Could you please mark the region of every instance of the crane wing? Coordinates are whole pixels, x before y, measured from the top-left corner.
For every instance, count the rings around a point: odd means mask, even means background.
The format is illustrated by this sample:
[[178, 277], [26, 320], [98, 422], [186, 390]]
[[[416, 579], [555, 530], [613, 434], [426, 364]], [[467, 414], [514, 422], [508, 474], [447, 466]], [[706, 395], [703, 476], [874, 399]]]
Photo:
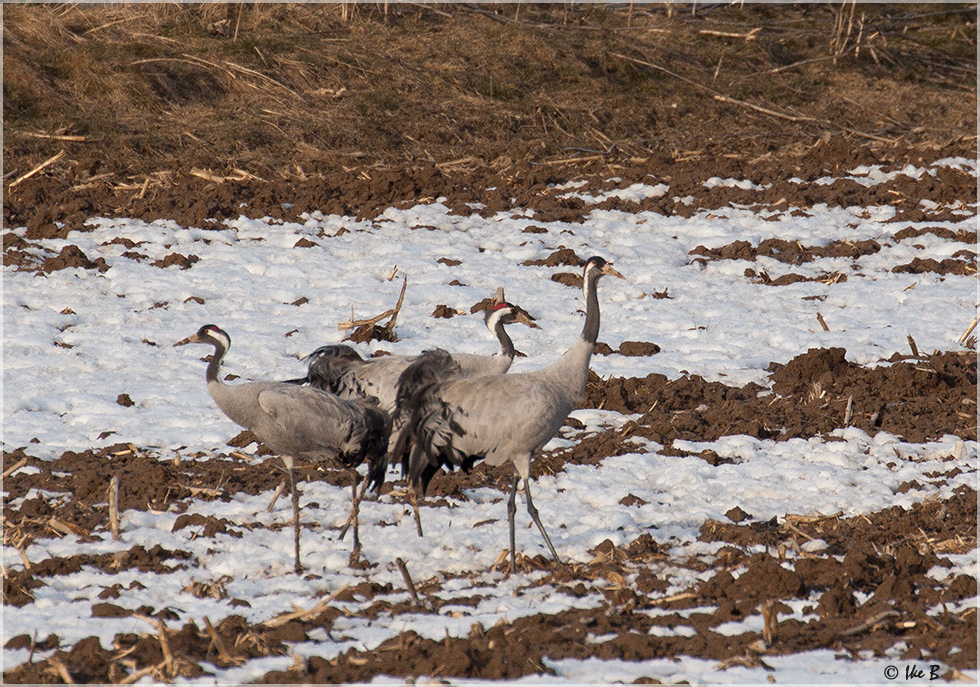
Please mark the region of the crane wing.
[[359, 367], [352, 369], [341, 378], [340, 384], [344, 391], [344, 396], [377, 399], [381, 409], [389, 413], [393, 412], [395, 408], [398, 379], [402, 373], [413, 361], [415, 357], [403, 356], [390, 356], [371, 360]]
[[341, 399], [310, 387], [284, 386], [262, 390], [258, 395], [258, 403], [271, 422], [275, 424], [284, 440], [291, 442], [292, 446], [290, 450], [298, 454], [307, 453], [324, 453], [334, 457], [345, 451], [353, 432], [352, 411]]
[[[502, 375], [466, 379], [429, 387], [417, 404], [411, 422], [412, 434], [408, 469], [410, 479], [414, 482], [421, 481], [424, 487], [440, 466], [468, 468], [481, 458], [493, 465], [530, 456], [552, 437], [573, 407], [557, 387], [538, 377], [530, 375]], [[409, 449], [403, 444], [397, 448]]]
[[341, 344], [323, 345], [304, 358], [308, 364], [308, 371], [306, 380], [313, 387], [340, 394], [339, 384], [344, 375], [350, 370], [364, 364], [363, 359], [358, 352], [349, 346]]

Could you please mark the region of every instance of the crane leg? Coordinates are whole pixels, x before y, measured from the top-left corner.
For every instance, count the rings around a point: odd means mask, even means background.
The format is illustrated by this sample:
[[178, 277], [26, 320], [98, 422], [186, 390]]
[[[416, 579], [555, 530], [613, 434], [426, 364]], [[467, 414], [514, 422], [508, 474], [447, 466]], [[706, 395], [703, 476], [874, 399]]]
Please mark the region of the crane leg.
[[[412, 505], [416, 526], [417, 535], [421, 538], [423, 534], [420, 514], [418, 500], [419, 469], [410, 469], [410, 467], [417, 458], [419, 454], [418, 444], [416, 442], [412, 447], [410, 453], [406, 453], [402, 459], [402, 475], [406, 478], [407, 487]], [[425, 491], [423, 487], [423, 498]], [[400, 442], [403, 437], [399, 437]]]
[[294, 468], [294, 462], [292, 456], [283, 456], [282, 459], [286, 467], [290, 483], [293, 510], [294, 540], [294, 569], [296, 573], [300, 573], [302, 569], [300, 562], [300, 536], [299, 513], [299, 494], [296, 482]]
[[357, 542], [357, 535], [356, 524], [357, 520], [355, 511], [354, 509], [359, 506], [359, 503], [368, 487], [368, 480], [362, 479], [355, 482], [353, 489], [356, 489], [359, 483], [361, 488], [354, 492], [353, 503], [351, 512], [339, 535], [340, 540], [344, 539], [348, 530], [352, 527], [352, 523], [355, 527], [355, 545]]
[[352, 504], [351, 517], [353, 533], [353, 547], [351, 556], [354, 560], [359, 556], [360, 550], [360, 546], [358, 528], [358, 522], [360, 498], [361, 494], [358, 493], [358, 487], [362, 480], [358, 479], [352, 486]]
[[516, 502], [517, 489], [521, 478], [519, 475], [515, 475], [511, 493], [508, 503], [509, 538], [510, 542], [510, 573], [516, 573], [516, 555], [515, 532], [515, 524]]
[[539, 517], [538, 512], [532, 501], [529, 479], [524, 479], [525, 487], [525, 492], [528, 512], [539, 529], [556, 563], [561, 564], [561, 561]]
[[418, 496], [416, 488], [411, 485], [408, 488], [412, 504], [416, 527], [418, 537], [423, 537], [423, 533], [418, 502]]

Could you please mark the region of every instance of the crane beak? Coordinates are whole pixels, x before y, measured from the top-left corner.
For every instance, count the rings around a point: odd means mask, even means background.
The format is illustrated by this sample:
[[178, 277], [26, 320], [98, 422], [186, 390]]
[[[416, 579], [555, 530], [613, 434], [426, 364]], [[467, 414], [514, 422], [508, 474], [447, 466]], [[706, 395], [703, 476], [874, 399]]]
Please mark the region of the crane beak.
[[196, 332], [194, 335], [185, 338], [173, 344], [174, 347], [182, 346], [188, 344], [197, 343], [201, 343], [203, 339], [201, 339]]
[[517, 308], [514, 317], [516, 322], [523, 323], [531, 328], [540, 329], [542, 328], [538, 325], [537, 325], [534, 318], [521, 308]]
[[601, 273], [603, 274], [625, 279], [624, 275], [619, 272], [613, 268], [611, 263], [607, 263], [601, 268]]

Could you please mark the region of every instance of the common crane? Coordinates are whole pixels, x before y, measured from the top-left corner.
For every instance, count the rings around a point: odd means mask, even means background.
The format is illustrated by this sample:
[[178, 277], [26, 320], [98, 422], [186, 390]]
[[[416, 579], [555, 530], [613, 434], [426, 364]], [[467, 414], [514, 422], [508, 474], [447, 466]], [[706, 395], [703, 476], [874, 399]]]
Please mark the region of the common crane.
[[[207, 387], [216, 404], [231, 420], [254, 433], [263, 444], [280, 455], [287, 470], [291, 488], [294, 530], [295, 570], [301, 572], [300, 555], [299, 500], [294, 469], [295, 458], [317, 462], [339, 461], [343, 466], [353, 469], [366, 460], [372, 467], [384, 461], [391, 428], [389, 416], [372, 403], [357, 399], [343, 399], [322, 390], [280, 382], [255, 382], [230, 385], [223, 383], [218, 376], [220, 365], [231, 344], [229, 334], [212, 324], [201, 327], [195, 334], [176, 342], [174, 346], [199, 343], [213, 345], [214, 352], [206, 371]], [[359, 504], [358, 479], [354, 480], [351, 516], [354, 528], [354, 546], [351, 559], [358, 557], [360, 546], [357, 531], [357, 515]]]
[[411, 419], [398, 435], [390, 459], [399, 460], [413, 490], [420, 484], [424, 493], [432, 477], [444, 465], [450, 472], [457, 467], [467, 470], [481, 459], [493, 466], [511, 462], [515, 474], [508, 504], [511, 573], [516, 570], [515, 527], [516, 496], [519, 484], [523, 480], [528, 511], [557, 563], [560, 559], [540, 519], [531, 497], [529, 473], [532, 456], [552, 438], [584, 394], [590, 360], [599, 331], [600, 317], [596, 283], [603, 274], [625, 278], [601, 257], [592, 257], [586, 262], [583, 273], [583, 286], [586, 302], [586, 316], [582, 333], [565, 354], [544, 369], [522, 374], [481, 376], [431, 385], [418, 392], [411, 402]]

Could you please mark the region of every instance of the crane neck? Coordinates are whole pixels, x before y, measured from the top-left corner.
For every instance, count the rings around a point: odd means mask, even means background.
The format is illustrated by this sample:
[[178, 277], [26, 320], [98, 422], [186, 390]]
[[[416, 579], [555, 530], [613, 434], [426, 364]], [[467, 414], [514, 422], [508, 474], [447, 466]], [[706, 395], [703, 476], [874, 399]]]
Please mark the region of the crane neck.
[[597, 340], [600, 326], [600, 312], [597, 294], [597, 283], [602, 274], [598, 270], [588, 269], [584, 276], [583, 288], [586, 300], [586, 318], [582, 334], [582, 338], [591, 345], [595, 344]]
[[567, 351], [543, 372], [566, 388], [570, 398], [577, 402], [583, 397], [587, 380], [589, 365], [599, 330], [600, 318], [597, 290], [597, 283], [601, 275], [598, 269], [588, 269], [585, 274], [583, 286], [586, 299], [586, 320], [581, 334]]
[[214, 384], [221, 384], [218, 374], [221, 363], [228, 349], [218, 341], [212, 341], [215, 349], [206, 371], [206, 380], [209, 385]]
[[513, 343], [506, 330], [502, 317], [492, 317], [490, 324], [492, 327], [492, 331], [498, 340], [499, 344], [499, 349], [497, 355], [509, 358], [513, 358], [515, 354], [515, 349]]

